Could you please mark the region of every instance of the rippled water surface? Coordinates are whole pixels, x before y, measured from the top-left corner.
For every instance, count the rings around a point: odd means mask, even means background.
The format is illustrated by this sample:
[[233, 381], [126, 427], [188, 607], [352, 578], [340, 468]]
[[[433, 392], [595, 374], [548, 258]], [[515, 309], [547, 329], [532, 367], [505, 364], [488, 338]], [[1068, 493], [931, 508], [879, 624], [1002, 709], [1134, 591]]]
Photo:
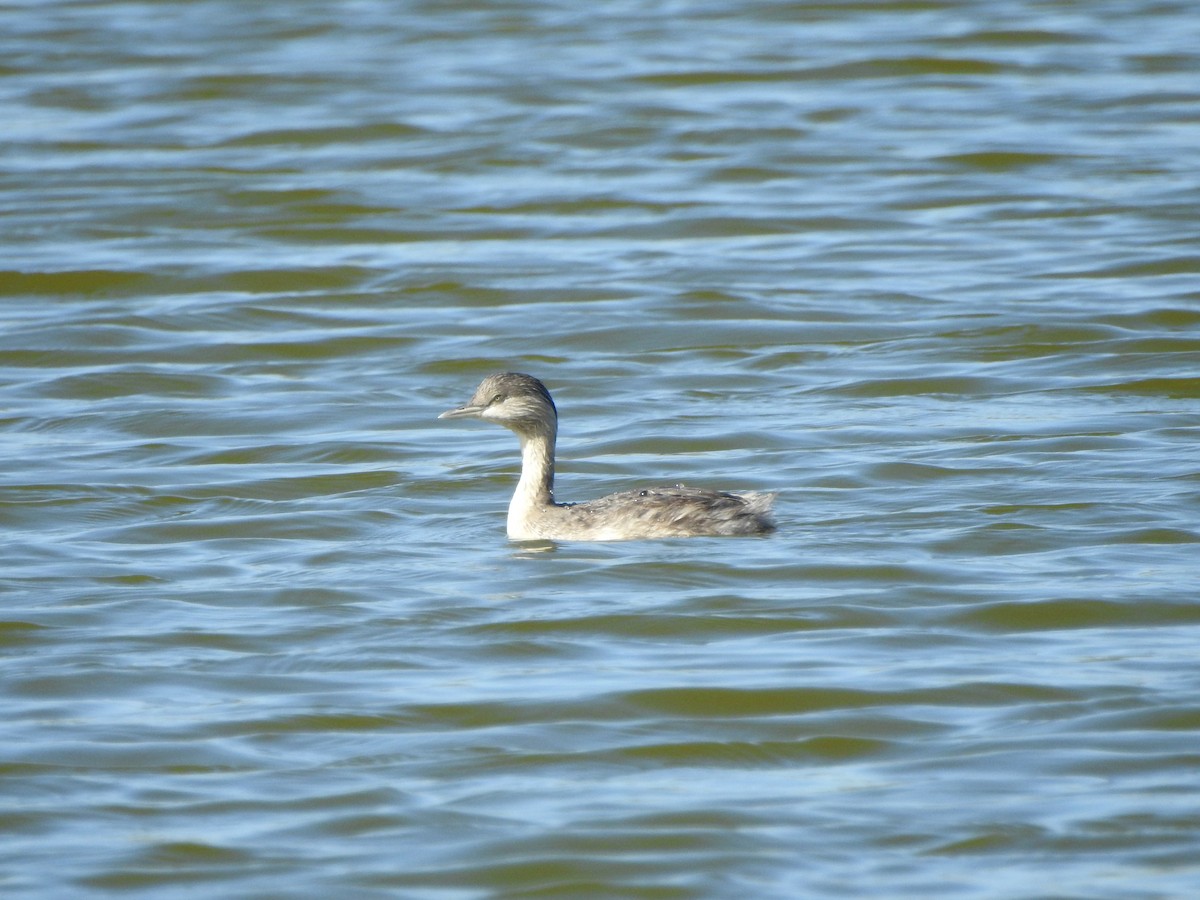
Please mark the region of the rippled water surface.
[[[0, 476], [0, 894], [6, 897], [741, 897], [1190, 898], [1200, 882], [1200, 19], [1185, 2], [610, 2], [47, 2], [0, 6], [0, 423], [6, 464]], [[503, 368], [540, 375], [562, 411], [560, 500], [660, 482], [779, 491], [780, 532], [768, 538], [526, 546], [504, 539], [517, 444], [501, 429], [434, 418]]]

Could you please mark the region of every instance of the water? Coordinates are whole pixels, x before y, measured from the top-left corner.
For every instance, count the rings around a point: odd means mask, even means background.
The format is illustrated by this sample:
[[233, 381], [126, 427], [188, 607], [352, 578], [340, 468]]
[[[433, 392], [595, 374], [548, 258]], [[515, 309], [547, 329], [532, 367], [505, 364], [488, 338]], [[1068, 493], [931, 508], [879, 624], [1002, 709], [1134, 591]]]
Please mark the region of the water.
[[[6, 897], [136, 896], [287, 897], [1193, 897], [1200, 874], [1200, 603], [1200, 509], [1199, 21], [1189, 3], [780, 3], [232, 3], [27, 3], [0, 10], [0, 275], [2, 691], [0, 892]], [[562, 412], [558, 496], [571, 501], [652, 482], [780, 491], [781, 532], [769, 538], [524, 547], [503, 538], [517, 447], [502, 429], [434, 419], [496, 369], [531, 371], [551, 385]]]

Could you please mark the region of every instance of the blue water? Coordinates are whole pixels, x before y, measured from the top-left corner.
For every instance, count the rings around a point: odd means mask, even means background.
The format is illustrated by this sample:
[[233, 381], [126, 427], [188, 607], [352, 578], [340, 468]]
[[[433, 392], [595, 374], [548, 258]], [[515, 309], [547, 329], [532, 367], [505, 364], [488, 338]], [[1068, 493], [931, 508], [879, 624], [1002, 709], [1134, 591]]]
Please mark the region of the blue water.
[[[1190, 898], [1200, 877], [1200, 602], [1200, 337], [1199, 20], [1185, 3], [751, 3], [249, 4], [194, 0], [178, 3], [43, 2], [0, 9], [0, 433], [6, 464], [0, 478], [0, 894], [6, 897], [719, 897]], [[504, 519], [517, 468], [516, 440], [498, 427], [435, 419], [501, 369], [535, 373], [553, 390], [562, 419], [557, 497], [569, 501], [656, 482], [779, 492], [780, 532], [770, 537], [540, 546], [507, 542]]]

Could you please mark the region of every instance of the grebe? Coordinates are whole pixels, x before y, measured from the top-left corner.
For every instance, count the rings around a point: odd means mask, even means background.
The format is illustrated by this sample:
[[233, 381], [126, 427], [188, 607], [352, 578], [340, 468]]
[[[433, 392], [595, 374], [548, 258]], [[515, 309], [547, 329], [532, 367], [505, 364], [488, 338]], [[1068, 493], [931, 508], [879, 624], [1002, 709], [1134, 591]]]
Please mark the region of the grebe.
[[467, 405], [441, 413], [440, 418], [472, 417], [495, 422], [512, 430], [520, 440], [522, 457], [521, 475], [508, 511], [507, 536], [515, 540], [575, 540], [600, 541], [670, 537], [765, 534], [776, 529], [769, 513], [775, 493], [728, 493], [678, 486], [625, 491], [582, 503], [558, 504], [553, 499], [554, 458], [557, 429], [557, 410], [545, 384], [530, 375], [515, 373], [499, 373], [484, 378]]

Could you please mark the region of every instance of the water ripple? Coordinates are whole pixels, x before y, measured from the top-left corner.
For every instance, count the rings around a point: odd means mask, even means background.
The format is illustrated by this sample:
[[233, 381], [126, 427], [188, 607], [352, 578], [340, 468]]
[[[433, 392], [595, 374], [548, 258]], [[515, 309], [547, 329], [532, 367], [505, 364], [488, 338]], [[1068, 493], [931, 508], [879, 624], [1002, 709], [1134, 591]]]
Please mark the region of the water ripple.
[[[60, 897], [83, 893], [528, 897], [1026, 896], [1046, 891], [1101, 898], [1190, 896], [1196, 880], [1198, 431], [1195, 140], [1197, 18], [1180, 3], [1010, 4], [931, 1], [577, 6], [559, 2], [263, 5], [197, 1], [154, 9], [102, 2], [13, 5], [0, 38], [7, 145], [0, 161], [0, 379], [7, 466], [0, 480], [0, 684], [5, 700], [0, 777], [5, 896]], [[488, 372], [513, 369], [545, 378], [562, 412], [556, 491], [564, 501], [661, 482], [779, 491], [780, 532], [765, 540], [513, 546], [503, 536], [518, 447], [502, 430], [436, 421]]]

